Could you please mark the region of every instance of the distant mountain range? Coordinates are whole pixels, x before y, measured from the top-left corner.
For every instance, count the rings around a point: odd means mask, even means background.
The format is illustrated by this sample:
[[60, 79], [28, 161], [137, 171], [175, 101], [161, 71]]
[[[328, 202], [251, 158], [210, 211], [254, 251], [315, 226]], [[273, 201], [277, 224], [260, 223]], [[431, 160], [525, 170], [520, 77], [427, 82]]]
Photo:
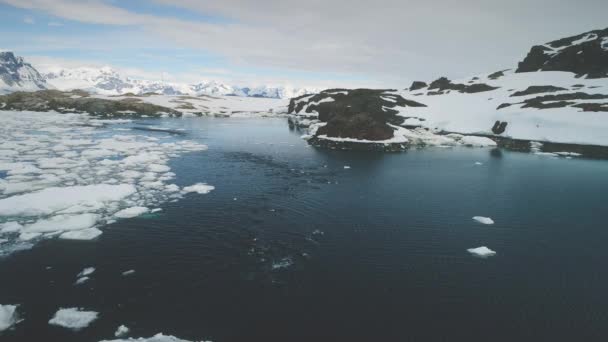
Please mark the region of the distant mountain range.
[[95, 68], [88, 67], [68, 68], [58, 68], [52, 69], [45, 73], [39, 73], [31, 64], [24, 62], [23, 57], [17, 57], [11, 52], [0, 52], [0, 93], [7, 93], [15, 91], [33, 91], [43, 89], [56, 89], [64, 91], [79, 89], [94, 93], [109, 95], [116, 95], [128, 93], [138, 94], [153, 93], [168, 95], [193, 95], [236, 96], [272, 98], [290, 98], [318, 92], [320, 89], [302, 88], [261, 86], [257, 87], [243, 87], [233, 86], [214, 81], [187, 84], [137, 79], [122, 76], [115, 70], [109, 67]]

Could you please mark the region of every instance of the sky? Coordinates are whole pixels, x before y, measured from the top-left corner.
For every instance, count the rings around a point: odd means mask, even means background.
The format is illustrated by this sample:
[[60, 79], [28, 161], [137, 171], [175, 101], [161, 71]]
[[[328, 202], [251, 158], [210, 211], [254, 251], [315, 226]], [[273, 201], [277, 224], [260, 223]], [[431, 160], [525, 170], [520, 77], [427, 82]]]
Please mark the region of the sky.
[[0, 48], [24, 57], [40, 70], [54, 66], [112, 66], [127, 76], [157, 80], [194, 83], [204, 80], [215, 80], [240, 86], [285, 85], [301, 87], [407, 87], [413, 79], [430, 81], [444, 75], [453, 79], [515, 67], [533, 45], [607, 26], [608, 0], [561, 1], [557, 0], [365, 0], [147, 0], [0, 0]]

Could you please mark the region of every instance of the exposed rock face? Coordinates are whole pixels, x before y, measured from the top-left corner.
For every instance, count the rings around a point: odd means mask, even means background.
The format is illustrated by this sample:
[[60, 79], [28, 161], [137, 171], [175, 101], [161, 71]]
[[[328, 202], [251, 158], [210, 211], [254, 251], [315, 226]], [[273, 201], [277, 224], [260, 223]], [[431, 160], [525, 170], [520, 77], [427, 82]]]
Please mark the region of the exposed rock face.
[[410, 87], [409, 90], [412, 91], [424, 88], [428, 86], [426, 82], [420, 81], [414, 81]]
[[33, 111], [56, 111], [61, 113], [72, 112], [88, 113], [92, 115], [103, 116], [160, 116], [164, 114], [174, 116], [181, 116], [181, 113], [172, 109], [143, 102], [137, 98], [126, 98], [119, 100], [114, 100], [102, 99], [90, 97], [88, 93], [76, 90], [71, 92], [63, 92], [55, 90], [42, 90], [35, 92], [16, 92], [6, 95], [0, 96], [0, 103], [5, 104], [0, 110]]
[[504, 76], [504, 72], [510, 69], [506, 69], [504, 70], [498, 71], [493, 73], [489, 75], [488, 76], [489, 79], [496, 80], [499, 78]]
[[462, 84], [452, 83], [447, 77], [442, 77], [430, 83], [428, 90], [437, 90], [438, 92], [442, 92], [446, 90], [453, 90], [458, 91], [464, 93], [475, 93], [489, 91], [494, 90], [499, 88], [493, 87], [483, 83], [477, 83], [468, 85]]
[[492, 128], [492, 132], [495, 134], [500, 134], [504, 133], [508, 124], [507, 122], [496, 121]]
[[567, 71], [575, 73], [580, 76], [587, 75], [587, 78], [599, 78], [608, 77], [608, 28], [601, 30], [596, 30], [550, 42], [546, 44], [534, 46], [523, 61], [519, 63], [519, 66], [516, 72], [547, 71]]
[[518, 103], [502, 103], [497, 109], [505, 108], [515, 104], [522, 104], [522, 108], [534, 108], [538, 109], [559, 108], [570, 106], [583, 109], [583, 111], [601, 112], [608, 112], [608, 100], [604, 103], [599, 102], [587, 103], [578, 103], [577, 100], [599, 100], [608, 99], [608, 95], [602, 94], [589, 94], [582, 92], [571, 93], [554, 95], [546, 95], [530, 98]]
[[327, 124], [317, 130], [316, 136], [323, 135], [338, 138], [350, 138], [364, 140], [386, 140], [392, 138], [394, 129], [388, 124], [399, 125], [404, 121], [404, 117], [396, 116], [400, 112], [394, 107], [425, 107], [425, 105], [414, 101], [408, 100], [388, 90], [356, 89], [352, 90], [340, 89], [331, 89], [312, 96], [305, 96], [292, 99], [289, 106], [288, 113], [293, 114], [302, 112], [309, 113], [317, 112], [319, 120]]
[[560, 87], [559, 87], [547, 85], [548, 86], [530, 86], [526, 89], [522, 91], [517, 91], [510, 95], [511, 97], [522, 96], [541, 93], [555, 92], [560, 91], [564, 91], [568, 89]]
[[0, 52], [0, 88], [4, 83], [4, 87], [16, 89], [22, 88], [25, 90], [31, 90], [46, 89], [47, 85], [46, 82], [36, 69], [32, 67], [29, 63], [26, 63], [22, 57], [17, 57], [11, 52]]

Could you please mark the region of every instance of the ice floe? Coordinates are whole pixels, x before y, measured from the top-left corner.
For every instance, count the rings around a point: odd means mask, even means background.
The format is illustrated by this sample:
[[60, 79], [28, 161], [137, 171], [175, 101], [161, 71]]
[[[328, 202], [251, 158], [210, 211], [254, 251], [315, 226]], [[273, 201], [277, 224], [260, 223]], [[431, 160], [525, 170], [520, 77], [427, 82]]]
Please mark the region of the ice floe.
[[480, 223], [488, 225], [494, 224], [494, 220], [488, 217], [478, 216], [474, 216], [473, 219], [474, 220]]
[[145, 207], [133, 207], [125, 209], [124, 209], [116, 213], [114, 216], [118, 218], [131, 218], [139, 216], [149, 212], [149, 209]]
[[124, 276], [128, 276], [131, 275], [135, 273], [135, 270], [129, 270], [122, 272], [123, 277]]
[[94, 273], [96, 269], [93, 267], [86, 267], [88, 268], [84, 268], [77, 276], [78, 277], [88, 276]]
[[210, 192], [215, 189], [215, 187], [204, 183], [199, 183], [189, 186], [183, 188], [182, 193], [191, 193], [206, 194]]
[[475, 256], [484, 258], [496, 255], [496, 252], [492, 250], [485, 246], [481, 246], [481, 247], [467, 249], [468, 252]]
[[79, 285], [83, 284], [89, 280], [90, 278], [85, 276], [83, 277], [78, 278], [74, 284], [75, 285]]
[[165, 335], [161, 333], [160, 333], [148, 338], [133, 338], [123, 339], [105, 340], [99, 341], [102, 342], [193, 342], [191, 341], [185, 340], [169, 335]]
[[87, 327], [94, 321], [98, 318], [99, 313], [92, 311], [85, 311], [81, 309], [77, 308], [60, 308], [55, 314], [53, 318], [49, 320], [49, 324], [59, 326], [70, 329], [75, 330], [80, 330]]
[[1, 332], [10, 328], [14, 325], [19, 322], [17, 311], [17, 305], [0, 305], [0, 332]]
[[178, 200], [186, 193], [193, 192], [204, 194], [212, 190], [212, 186], [201, 183], [182, 189], [170, 181], [176, 177], [168, 164], [170, 159], [186, 153], [206, 150], [206, 146], [195, 142], [169, 136], [150, 137], [141, 132], [114, 129], [112, 125], [130, 123], [124, 120], [98, 120], [82, 114], [61, 114], [53, 112], [41, 113], [4, 111], [0, 117], [0, 172], [4, 175], [0, 180], [0, 238], [8, 240], [0, 249], [0, 255], [30, 246], [40, 239], [57, 238], [75, 240], [92, 240], [102, 234], [103, 226], [113, 222], [118, 218], [135, 217], [166, 202]]
[[130, 329], [124, 325], [120, 325], [117, 329], [114, 335], [116, 337], [123, 337], [127, 335], [129, 333]]

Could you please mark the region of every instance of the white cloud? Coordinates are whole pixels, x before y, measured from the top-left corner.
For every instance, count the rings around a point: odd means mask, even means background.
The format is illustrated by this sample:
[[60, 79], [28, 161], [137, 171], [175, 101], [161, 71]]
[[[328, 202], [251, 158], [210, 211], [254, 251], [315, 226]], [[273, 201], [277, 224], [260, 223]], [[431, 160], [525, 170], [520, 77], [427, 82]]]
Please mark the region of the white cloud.
[[53, 27], [59, 27], [64, 26], [64, 24], [60, 22], [52, 21], [50, 22], [48, 22], [48, 26]]
[[97, 36], [94, 42], [75, 37], [71, 41], [65, 37], [48, 37], [45, 45], [57, 49], [70, 45], [84, 48], [109, 50], [127, 46], [141, 48], [153, 45], [175, 46], [201, 50], [225, 57], [232, 65], [273, 67], [304, 72], [353, 74], [375, 79], [384, 84], [403, 84], [416, 77], [426, 80], [443, 75], [456, 77], [516, 66], [517, 60], [523, 58], [531, 45], [605, 26], [604, 14], [608, 6], [605, 0], [586, 0], [586, 6], [571, 2], [556, 2], [552, 0], [514, 0], [506, 2], [501, 0], [431, 0], [423, 2], [396, 0], [380, 0], [372, 2], [365, 0], [279, 0], [253, 1], [232, 0], [214, 1], [180, 0], [154, 0], [161, 4], [183, 8], [226, 20], [195, 21], [138, 13], [98, 0], [81, 1], [71, 0], [0, 0], [16, 7], [41, 11], [65, 20], [112, 26], [122, 29], [104, 37]]
[[24, 17], [23, 21], [25, 24], [29, 24], [30, 25], [35, 24], [35, 19], [33, 17], [27, 16], [25, 17]]

